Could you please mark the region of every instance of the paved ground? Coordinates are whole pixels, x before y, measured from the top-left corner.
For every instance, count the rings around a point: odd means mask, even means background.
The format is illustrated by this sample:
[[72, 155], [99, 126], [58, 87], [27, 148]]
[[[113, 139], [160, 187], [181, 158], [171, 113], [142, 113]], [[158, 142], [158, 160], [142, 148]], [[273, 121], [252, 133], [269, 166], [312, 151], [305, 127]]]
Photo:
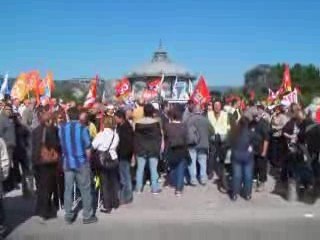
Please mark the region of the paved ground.
[[279, 196], [271, 193], [274, 184], [271, 181], [265, 193], [254, 193], [252, 201], [248, 202], [241, 199], [234, 203], [229, 200], [227, 196], [218, 192], [214, 184], [198, 188], [186, 187], [184, 195], [180, 198], [175, 197], [172, 189], [165, 189], [161, 195], [155, 196], [146, 191], [142, 194], [135, 196], [134, 203], [122, 207], [108, 216], [98, 212], [99, 222], [93, 225], [82, 225], [80, 216], [72, 226], [66, 226], [63, 221], [63, 212], [59, 212], [59, 218], [42, 224], [37, 217], [32, 217], [33, 203], [32, 199], [27, 201], [12, 193], [8, 195], [5, 202], [8, 214], [8, 223], [13, 229], [7, 239], [21, 239], [25, 240], [32, 239], [109, 239], [140, 239], [232, 239], [243, 240], [258, 239], [273, 239], [277, 240], [286, 239], [294, 240], [311, 239], [320, 239], [320, 200], [312, 205], [300, 202], [289, 203]]

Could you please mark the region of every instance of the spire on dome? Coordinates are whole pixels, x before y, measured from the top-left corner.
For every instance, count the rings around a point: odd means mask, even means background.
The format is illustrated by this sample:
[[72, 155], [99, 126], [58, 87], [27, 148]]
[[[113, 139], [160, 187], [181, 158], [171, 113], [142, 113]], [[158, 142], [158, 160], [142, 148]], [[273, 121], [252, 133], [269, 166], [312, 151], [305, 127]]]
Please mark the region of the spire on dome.
[[159, 45], [158, 49], [154, 52], [152, 60], [152, 62], [170, 62], [169, 58], [168, 57], [167, 53], [163, 48], [162, 40], [160, 38]]

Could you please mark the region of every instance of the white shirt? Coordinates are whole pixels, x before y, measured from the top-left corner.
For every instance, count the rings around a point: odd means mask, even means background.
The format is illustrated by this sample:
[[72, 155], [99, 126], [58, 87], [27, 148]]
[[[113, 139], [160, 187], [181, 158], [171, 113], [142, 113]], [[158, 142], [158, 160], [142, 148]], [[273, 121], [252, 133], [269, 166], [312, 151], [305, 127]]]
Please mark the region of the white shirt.
[[[113, 160], [117, 158], [117, 152], [116, 152], [118, 144], [119, 144], [119, 137], [117, 133], [111, 129], [109, 128], [105, 128], [101, 133], [100, 131], [94, 139], [92, 143], [93, 148], [99, 151], [107, 151], [110, 145], [110, 148], [109, 152]], [[114, 135], [114, 139], [113, 137], [113, 133]], [[112, 142], [112, 137], [113, 139], [113, 141]]]

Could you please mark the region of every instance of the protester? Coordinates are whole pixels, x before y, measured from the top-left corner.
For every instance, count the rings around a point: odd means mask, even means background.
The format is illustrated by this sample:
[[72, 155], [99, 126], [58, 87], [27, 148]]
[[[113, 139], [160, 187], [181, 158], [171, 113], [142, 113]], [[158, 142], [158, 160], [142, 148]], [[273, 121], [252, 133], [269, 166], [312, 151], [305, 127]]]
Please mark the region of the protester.
[[284, 164], [281, 175], [282, 181], [286, 182], [288, 180], [293, 181], [297, 179], [298, 175], [299, 158], [304, 157], [297, 151], [298, 135], [300, 131], [299, 125], [299, 118], [300, 106], [296, 104], [292, 104], [290, 107], [290, 119], [283, 128], [283, 135], [285, 139], [286, 143], [285, 146], [286, 156]]
[[146, 104], [144, 107], [144, 117], [136, 122], [135, 126], [134, 145], [134, 151], [137, 162], [136, 181], [136, 192], [142, 192], [143, 188], [143, 181], [145, 166], [148, 161], [151, 175], [151, 191], [153, 194], [157, 194], [161, 192], [161, 190], [158, 181], [159, 176], [157, 170], [161, 148], [162, 138], [160, 124], [160, 122], [153, 118], [154, 116], [154, 107], [150, 104]]
[[4, 226], [5, 218], [5, 212], [3, 204], [3, 200], [4, 194], [3, 184], [4, 180], [8, 177], [9, 173], [9, 171], [10, 163], [6, 144], [3, 138], [0, 137], [0, 239], [6, 230], [6, 227]]
[[97, 133], [97, 129], [95, 125], [90, 121], [89, 120], [89, 116], [87, 112], [81, 112], [79, 119], [79, 122], [88, 128], [91, 139], [94, 139], [96, 137]]
[[197, 167], [196, 163], [198, 162], [200, 167], [200, 173], [199, 180], [201, 185], [206, 185], [207, 179], [207, 160], [209, 148], [209, 138], [213, 135], [214, 131], [212, 127], [207, 118], [202, 115], [201, 107], [198, 103], [194, 108], [188, 119], [187, 118], [186, 123], [188, 130], [188, 139], [189, 151], [191, 159], [191, 163], [188, 167], [188, 171], [190, 176], [189, 184], [193, 186], [197, 185]]
[[3, 116], [1, 121], [0, 122], [0, 132], [0, 137], [3, 137], [4, 141], [6, 142], [8, 155], [9, 155], [10, 167], [9, 176], [7, 180], [6, 181], [8, 189], [18, 189], [19, 187], [14, 176], [13, 163], [13, 156], [14, 150], [16, 146], [16, 139], [15, 126], [13, 120], [14, 115], [13, 114], [12, 105], [8, 103], [6, 103], [3, 112], [4, 116]]
[[143, 98], [140, 98], [137, 103], [136, 106], [136, 107], [133, 111], [132, 117], [133, 119], [133, 123], [135, 124], [144, 117], [144, 108], [145, 102]]
[[64, 207], [65, 211], [65, 220], [67, 224], [71, 224], [75, 219], [75, 214], [72, 208], [72, 199], [74, 186], [74, 182], [80, 190], [83, 208], [83, 223], [88, 224], [97, 222], [97, 218], [94, 214], [92, 203], [91, 188], [91, 170], [89, 161], [91, 157], [91, 146], [90, 137], [88, 129], [79, 123], [79, 110], [75, 107], [71, 107], [68, 111], [70, 122], [60, 125], [59, 131], [59, 135], [63, 157], [63, 164], [65, 179]]
[[270, 157], [271, 163], [276, 167], [281, 167], [283, 162], [283, 157], [285, 154], [285, 140], [282, 133], [283, 133], [283, 129], [288, 120], [287, 116], [284, 113], [284, 111], [283, 106], [279, 105], [280, 106], [276, 106], [275, 111], [271, 118], [271, 128], [272, 134], [270, 146], [270, 153], [271, 151]]
[[120, 195], [120, 200], [121, 204], [126, 204], [132, 202], [133, 198], [132, 191], [132, 180], [130, 168], [133, 155], [134, 135], [133, 129], [132, 127], [126, 118], [125, 112], [119, 109], [115, 114], [115, 118], [117, 125], [117, 131], [120, 140], [118, 145], [117, 152], [119, 160], [119, 168], [121, 188]]
[[[224, 182], [225, 158], [226, 160], [227, 149], [228, 145], [227, 145], [229, 130], [230, 132], [230, 124], [227, 112], [222, 109], [222, 103], [220, 100], [216, 100], [213, 104], [213, 110], [208, 109], [207, 115], [208, 119], [214, 130], [213, 149], [212, 158], [209, 158], [208, 167], [208, 173], [210, 180], [213, 176], [213, 167], [215, 162], [219, 166], [218, 173], [220, 179]], [[222, 184], [225, 185], [227, 184]]]
[[[31, 171], [31, 163], [30, 158], [29, 149], [32, 149], [31, 146], [32, 141], [30, 141], [31, 136], [28, 127], [23, 124], [20, 115], [16, 114], [13, 116], [13, 120], [15, 131], [16, 145], [14, 149], [13, 155], [12, 176], [14, 182], [17, 186], [22, 181], [22, 186], [23, 196], [29, 196], [32, 192], [32, 180], [30, 179]], [[20, 167], [22, 171], [20, 174]]]
[[184, 177], [187, 164], [191, 161], [188, 150], [188, 132], [186, 124], [182, 123], [182, 112], [176, 107], [170, 111], [171, 122], [166, 125], [165, 130], [165, 139], [167, 151], [168, 164], [170, 169], [169, 176], [169, 181], [171, 185], [175, 187], [175, 192], [176, 196], [181, 196], [184, 186]]
[[249, 128], [249, 119], [243, 116], [236, 127], [233, 131], [231, 136], [232, 154], [232, 181], [231, 200], [236, 201], [238, 196], [241, 191], [241, 187], [243, 184], [243, 195], [246, 200], [250, 200], [252, 191], [252, 181], [254, 160], [253, 157], [253, 132]]
[[188, 100], [187, 105], [183, 114], [183, 122], [186, 122], [192, 114], [193, 112], [193, 110], [195, 106], [194, 102], [192, 100]]
[[161, 121], [162, 129], [165, 129], [166, 125], [168, 124], [170, 119], [169, 118], [169, 114], [170, 106], [168, 101], [163, 101], [161, 105], [160, 116]]
[[265, 184], [267, 180], [268, 166], [267, 154], [269, 145], [270, 137], [270, 131], [271, 133], [270, 127], [267, 121], [263, 117], [256, 107], [249, 109], [248, 111], [252, 118], [253, 119], [250, 124], [250, 128], [253, 133], [253, 141], [254, 163], [254, 177], [257, 182], [257, 191], [260, 192], [264, 191], [265, 187]]
[[109, 116], [105, 119], [104, 124], [104, 130], [101, 132], [99, 132], [92, 142], [93, 149], [97, 150], [99, 155], [105, 153], [110, 154], [111, 159], [110, 160], [114, 162], [111, 166], [100, 166], [100, 174], [102, 185], [103, 207], [100, 211], [107, 213], [111, 213], [112, 209], [117, 209], [119, 206], [119, 191], [120, 187], [118, 175], [119, 168], [118, 163], [117, 149], [119, 142], [119, 137], [115, 130], [115, 122], [114, 118]]
[[57, 217], [57, 209], [52, 201], [52, 197], [56, 190], [57, 183], [56, 180], [57, 168], [60, 155], [60, 145], [59, 141], [57, 128], [53, 126], [53, 122], [49, 113], [43, 113], [41, 117], [40, 124], [32, 133], [32, 160], [34, 168], [37, 190], [37, 195], [36, 214], [45, 220]]

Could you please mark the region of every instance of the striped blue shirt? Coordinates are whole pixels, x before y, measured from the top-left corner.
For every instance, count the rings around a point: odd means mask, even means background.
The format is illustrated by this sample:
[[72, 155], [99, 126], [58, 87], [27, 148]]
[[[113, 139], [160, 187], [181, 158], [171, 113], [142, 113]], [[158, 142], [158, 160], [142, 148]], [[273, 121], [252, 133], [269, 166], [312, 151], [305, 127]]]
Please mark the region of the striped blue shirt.
[[86, 154], [86, 149], [91, 148], [91, 143], [90, 138], [89, 131], [86, 127], [82, 125], [77, 121], [71, 121], [64, 124], [60, 125], [59, 130], [59, 135], [63, 156], [63, 165], [65, 170], [75, 169], [79, 169], [82, 165], [88, 161]]

